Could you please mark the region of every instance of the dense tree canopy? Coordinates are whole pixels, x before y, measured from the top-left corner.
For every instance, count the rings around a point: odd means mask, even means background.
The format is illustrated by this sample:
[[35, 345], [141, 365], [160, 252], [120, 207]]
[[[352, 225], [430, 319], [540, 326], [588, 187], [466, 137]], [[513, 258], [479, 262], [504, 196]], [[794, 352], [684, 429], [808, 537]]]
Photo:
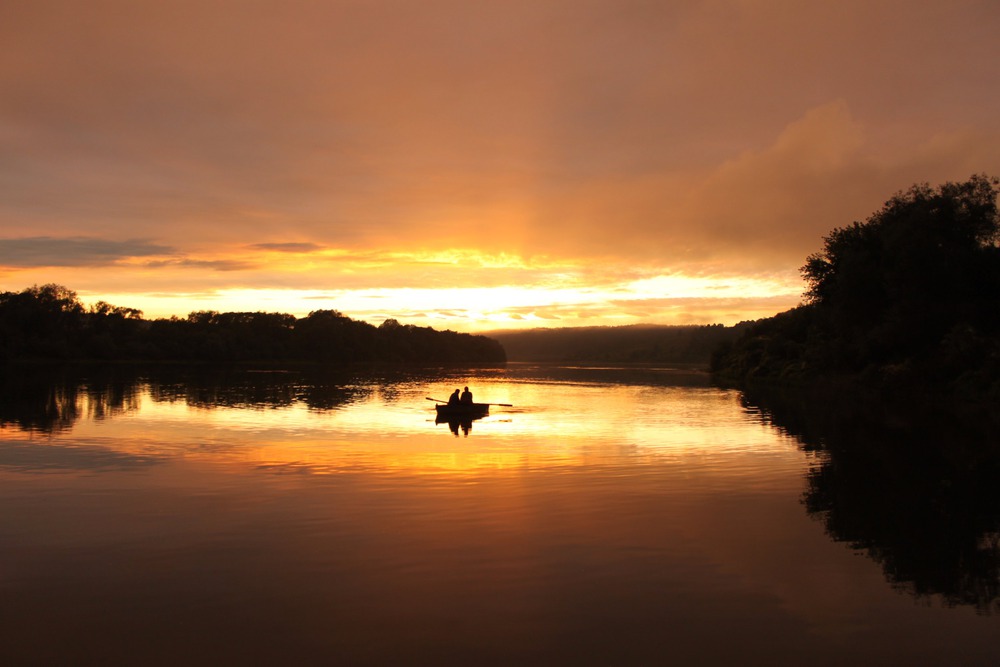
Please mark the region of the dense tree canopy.
[[401, 362], [504, 362], [504, 350], [497, 341], [484, 337], [412, 326], [388, 320], [379, 328], [350, 318], [335, 310], [317, 310], [302, 319], [283, 313], [198, 311], [183, 318], [144, 320], [141, 311], [98, 302], [88, 310], [80, 303], [75, 292], [62, 286], [51, 284], [16, 292], [0, 292], [0, 361], [23, 360], [134, 360], [227, 362], [234, 361]]
[[896, 195], [868, 219], [833, 231], [825, 239], [823, 250], [808, 257], [802, 271], [808, 285], [805, 305], [755, 324], [744, 337], [716, 354], [712, 367], [718, 374], [739, 380], [844, 375], [861, 377], [874, 384], [934, 384], [974, 395], [1000, 391], [1000, 221], [997, 208], [998, 181], [979, 174], [962, 183], [946, 183], [934, 189], [924, 183]]
[[921, 184], [895, 196], [865, 222], [834, 230], [826, 239], [823, 251], [809, 257], [802, 271], [809, 285], [807, 297], [830, 312], [840, 327], [865, 326], [884, 322], [897, 328], [919, 327], [931, 338], [941, 335], [940, 327], [953, 324], [955, 319], [976, 320], [994, 315], [990, 300], [997, 295], [997, 250], [998, 226], [996, 181], [976, 175], [965, 183], [946, 183], [936, 190]]

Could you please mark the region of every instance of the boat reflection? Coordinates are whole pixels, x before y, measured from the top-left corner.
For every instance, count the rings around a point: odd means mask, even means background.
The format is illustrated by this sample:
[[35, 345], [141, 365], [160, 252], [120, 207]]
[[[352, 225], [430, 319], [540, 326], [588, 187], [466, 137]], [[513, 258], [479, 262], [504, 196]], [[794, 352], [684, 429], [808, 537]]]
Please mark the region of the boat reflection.
[[435, 419], [435, 424], [447, 424], [452, 433], [457, 437], [461, 433], [464, 437], [468, 437], [471, 431], [473, 422], [486, 416], [486, 413], [473, 416], [448, 416], [438, 413]]
[[744, 409], [795, 437], [804, 449], [817, 452], [819, 464], [810, 471], [802, 501], [808, 513], [822, 521], [829, 536], [867, 555], [882, 566], [884, 576], [892, 586], [919, 599], [938, 598], [947, 606], [969, 605], [982, 615], [1000, 613], [1000, 490], [995, 483], [1000, 471], [1000, 452], [996, 447], [995, 425], [950, 414], [925, 405], [920, 409], [879, 400], [852, 400], [848, 397], [759, 390], [743, 394]]
[[453, 434], [457, 437], [460, 429], [464, 436], [468, 437], [473, 421], [489, 415], [490, 403], [476, 403], [454, 404], [439, 403], [435, 407], [436, 415], [435, 424], [447, 423]]

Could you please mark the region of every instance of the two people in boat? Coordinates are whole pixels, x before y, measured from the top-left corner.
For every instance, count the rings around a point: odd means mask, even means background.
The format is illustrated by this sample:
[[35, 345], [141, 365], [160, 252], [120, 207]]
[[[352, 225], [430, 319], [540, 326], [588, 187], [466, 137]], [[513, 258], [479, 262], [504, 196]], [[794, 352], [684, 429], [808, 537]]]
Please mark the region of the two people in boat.
[[456, 389], [451, 395], [448, 401], [448, 405], [452, 406], [463, 405], [471, 405], [473, 402], [473, 397], [467, 386], [466, 386], [461, 394], [459, 389]]

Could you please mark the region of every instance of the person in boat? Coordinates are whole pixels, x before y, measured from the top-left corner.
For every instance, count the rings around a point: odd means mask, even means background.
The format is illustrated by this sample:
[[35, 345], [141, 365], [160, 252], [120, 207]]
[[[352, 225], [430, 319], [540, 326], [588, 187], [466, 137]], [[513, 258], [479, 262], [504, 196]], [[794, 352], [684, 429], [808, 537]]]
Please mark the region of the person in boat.
[[471, 405], [473, 402], [473, 396], [469, 389], [467, 385], [463, 391], [460, 398], [460, 403], [464, 405]]
[[450, 396], [448, 403], [449, 406], [455, 406], [460, 405], [460, 389], [456, 389]]

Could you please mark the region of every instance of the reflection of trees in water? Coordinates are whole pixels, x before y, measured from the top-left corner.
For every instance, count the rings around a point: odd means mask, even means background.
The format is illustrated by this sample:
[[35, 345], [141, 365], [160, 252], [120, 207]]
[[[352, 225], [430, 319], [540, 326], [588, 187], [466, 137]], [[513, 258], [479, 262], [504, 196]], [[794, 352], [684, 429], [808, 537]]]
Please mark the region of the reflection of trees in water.
[[287, 407], [295, 402], [297, 395], [294, 384], [285, 374], [273, 373], [254, 373], [241, 369], [208, 366], [177, 369], [159, 369], [147, 377], [151, 399], [158, 402], [182, 402], [194, 407], [209, 408], [222, 407], [242, 409], [249, 408], [272, 408]]
[[635, 365], [619, 364], [600, 365], [590, 364], [575, 364], [521, 363], [507, 365], [502, 377], [507, 380], [546, 384], [553, 383], [580, 384], [591, 384], [603, 386], [623, 385], [657, 387], [663, 386], [678, 387], [710, 387], [710, 377], [700, 365], [661, 367], [642, 364]]
[[123, 377], [113, 375], [109, 376], [105, 375], [88, 381], [81, 388], [86, 394], [86, 413], [89, 418], [96, 420], [101, 420], [135, 411], [139, 408], [140, 387], [134, 376], [130, 375]]
[[52, 432], [69, 428], [81, 417], [100, 420], [139, 409], [140, 396], [146, 391], [154, 402], [179, 402], [203, 408], [262, 409], [288, 407], [299, 402], [316, 411], [334, 410], [369, 398], [377, 393], [385, 401], [397, 400], [402, 385], [429, 382], [454, 375], [459, 371], [436, 368], [347, 369], [323, 366], [259, 369], [236, 366], [193, 365], [135, 366], [118, 365], [53, 367], [25, 365], [7, 368], [0, 376], [0, 424], [10, 424], [27, 431]]
[[305, 403], [311, 410], [332, 410], [365, 399], [373, 393], [374, 388], [358, 378], [343, 377], [339, 378], [321, 377], [308, 378], [299, 386], [300, 392], [299, 399]]
[[69, 428], [83, 415], [95, 420], [101, 420], [137, 409], [139, 392], [134, 375], [116, 367], [91, 369], [86, 372], [78, 368], [51, 368], [43, 366], [6, 367], [0, 387], [0, 423], [14, 425], [26, 431], [53, 432]]
[[821, 518], [830, 537], [864, 551], [881, 566], [891, 585], [919, 597], [938, 595], [948, 605], [972, 605], [981, 613], [1000, 612], [1000, 490], [996, 483], [1000, 469], [997, 434], [984, 424], [978, 430], [965, 420], [927, 410], [920, 411], [839, 396], [807, 396], [773, 392], [749, 392], [743, 397], [747, 408], [761, 412], [762, 418], [801, 440], [805, 448], [821, 452], [819, 465], [810, 472], [803, 502], [809, 514]]
[[75, 382], [69, 383], [57, 378], [42, 377], [36, 372], [22, 374], [12, 372], [5, 373], [0, 385], [0, 424], [16, 426], [26, 431], [50, 432], [63, 430], [72, 426], [79, 416], [78, 387]]
[[172, 371], [159, 369], [157, 373], [149, 375], [149, 392], [154, 401], [183, 402], [189, 405], [205, 408], [263, 409], [288, 407], [299, 402], [314, 410], [330, 410], [355, 402], [371, 394], [372, 389], [356, 377], [331, 369], [250, 369], [242, 367], [183, 367]]

